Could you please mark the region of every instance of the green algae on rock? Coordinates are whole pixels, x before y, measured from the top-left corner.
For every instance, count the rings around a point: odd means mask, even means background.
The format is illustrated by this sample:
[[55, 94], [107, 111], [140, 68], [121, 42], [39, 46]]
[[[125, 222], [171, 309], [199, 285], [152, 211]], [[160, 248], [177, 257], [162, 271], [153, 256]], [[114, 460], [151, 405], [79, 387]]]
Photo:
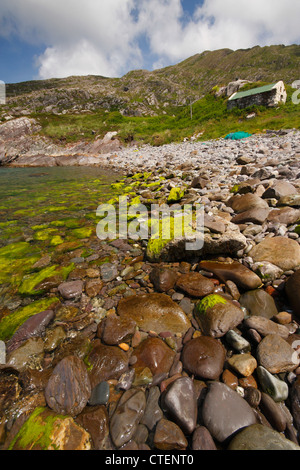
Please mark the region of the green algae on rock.
[[201, 301], [197, 303], [196, 307], [196, 311], [197, 315], [205, 315], [208, 308], [211, 308], [217, 304], [226, 304], [227, 300], [223, 297], [219, 295], [215, 294], [211, 294], [202, 299]]
[[66, 450], [70, 449], [75, 450], [91, 450], [91, 444], [90, 435], [69, 416], [58, 415], [44, 407], [37, 407], [25, 422], [10, 444], [7, 450]]
[[49, 297], [37, 301], [30, 304], [15, 311], [3, 318], [0, 322], [0, 340], [5, 341], [11, 338], [17, 329], [28, 319], [34, 315], [41, 312], [46, 310], [58, 303], [59, 303], [59, 299], [55, 297]]
[[36, 295], [44, 293], [44, 289], [40, 290], [36, 288], [41, 282], [53, 276], [57, 275], [61, 275], [61, 282], [67, 279], [67, 276], [74, 270], [75, 265], [73, 263], [68, 266], [64, 267], [60, 267], [57, 265], [50, 266], [45, 268], [38, 272], [24, 279], [19, 289], [19, 293], [23, 295]]
[[183, 198], [185, 193], [184, 190], [178, 187], [174, 188], [172, 188], [169, 194], [168, 199], [168, 203], [173, 203], [178, 202]]

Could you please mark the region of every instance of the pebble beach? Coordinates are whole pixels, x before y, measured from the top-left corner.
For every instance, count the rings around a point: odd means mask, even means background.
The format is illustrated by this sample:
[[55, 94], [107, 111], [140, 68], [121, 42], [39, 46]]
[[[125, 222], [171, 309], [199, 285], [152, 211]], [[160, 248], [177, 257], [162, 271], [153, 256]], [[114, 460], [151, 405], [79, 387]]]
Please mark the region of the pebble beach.
[[[0, 318], [0, 443], [3, 450], [61, 450], [142, 451], [179, 451], [186, 453], [203, 450], [300, 450], [300, 138], [300, 131], [283, 130], [254, 135], [242, 140], [190, 141], [158, 147], [131, 147], [101, 156], [101, 166], [121, 175], [112, 186], [116, 191], [111, 204], [123, 195], [150, 208], [152, 204], [201, 204], [204, 208], [204, 245], [196, 252], [186, 252], [184, 239], [171, 239], [159, 245], [147, 240], [101, 240], [95, 236], [84, 239], [89, 252], [87, 257], [76, 247], [63, 250], [63, 244], [57, 246], [56, 253], [75, 266], [65, 279], [51, 277], [44, 279], [42, 300], [48, 300], [34, 315], [25, 315], [8, 336], [9, 315]], [[38, 269], [46, 268], [47, 260], [41, 259]]]

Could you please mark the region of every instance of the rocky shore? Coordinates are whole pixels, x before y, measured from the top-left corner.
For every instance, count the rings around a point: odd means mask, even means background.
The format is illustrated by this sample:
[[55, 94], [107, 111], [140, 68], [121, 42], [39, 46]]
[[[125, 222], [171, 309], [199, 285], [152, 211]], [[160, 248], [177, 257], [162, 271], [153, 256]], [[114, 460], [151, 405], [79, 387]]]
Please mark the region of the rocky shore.
[[[122, 172], [125, 176], [113, 185], [117, 192], [112, 204], [117, 204], [118, 195], [127, 195], [130, 204], [139, 202], [150, 208], [152, 203], [200, 204], [204, 206], [204, 245], [198, 252], [186, 252], [184, 238], [172, 237], [159, 243], [146, 240], [88, 240], [90, 255], [84, 258], [76, 248], [57, 246], [64, 258], [74, 263], [75, 267], [64, 281], [53, 275], [34, 288], [45, 292], [32, 312], [27, 305], [0, 319], [0, 363], [0, 440], [2, 449], [42, 449], [182, 451], [215, 450], [300, 450], [300, 297], [300, 132], [292, 130], [255, 135], [241, 141], [188, 142], [160, 147], [129, 148], [101, 155], [102, 165]], [[39, 268], [47, 266], [47, 260], [41, 258]]]

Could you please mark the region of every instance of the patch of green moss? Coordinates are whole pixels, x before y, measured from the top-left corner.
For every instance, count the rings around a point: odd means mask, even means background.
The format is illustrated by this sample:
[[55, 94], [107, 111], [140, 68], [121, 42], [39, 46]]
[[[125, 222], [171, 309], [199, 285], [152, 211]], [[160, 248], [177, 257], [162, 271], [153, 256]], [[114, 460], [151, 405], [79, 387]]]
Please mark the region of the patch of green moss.
[[57, 232], [57, 230], [53, 228], [48, 228], [44, 230], [39, 230], [34, 234], [33, 238], [37, 241], [45, 241], [50, 239], [53, 234]]
[[62, 277], [62, 281], [66, 279], [70, 273], [74, 270], [74, 265], [73, 263], [66, 267], [61, 267], [57, 265], [50, 266], [45, 268], [38, 272], [24, 279], [19, 289], [19, 293], [23, 295], [38, 295], [43, 293], [43, 290], [36, 290], [36, 286], [45, 280], [55, 275], [59, 275]]
[[69, 417], [61, 415], [57, 415], [52, 412], [43, 413], [47, 410], [45, 407], [37, 407], [23, 425], [9, 446], [8, 450], [12, 450], [16, 449], [21, 450], [51, 450], [49, 449], [57, 450], [56, 446], [52, 441], [51, 437], [56, 426], [59, 425], [59, 420], [69, 419]]
[[50, 243], [51, 246], [56, 246], [60, 245], [65, 242], [64, 241], [59, 235], [54, 236], [51, 240]]
[[178, 187], [175, 188], [172, 188], [169, 194], [168, 199], [168, 203], [173, 203], [178, 202], [184, 197], [185, 191]]
[[236, 194], [239, 190], [240, 186], [241, 185], [237, 184], [235, 185], [231, 188], [230, 193]]
[[0, 340], [6, 341], [11, 338], [17, 329], [28, 319], [36, 314], [37, 314], [48, 309], [53, 305], [59, 302], [59, 298], [54, 297], [39, 300], [28, 305], [14, 312], [3, 318], [0, 322]]
[[204, 315], [209, 307], [210, 308], [211, 308], [218, 304], [226, 304], [227, 300], [223, 297], [219, 295], [215, 294], [212, 294], [205, 297], [199, 302], [197, 303], [196, 308], [196, 313], [199, 315]]
[[77, 229], [76, 229], [72, 231], [72, 235], [76, 238], [81, 239], [89, 238], [92, 234], [93, 232], [93, 228], [89, 227], [82, 227]]

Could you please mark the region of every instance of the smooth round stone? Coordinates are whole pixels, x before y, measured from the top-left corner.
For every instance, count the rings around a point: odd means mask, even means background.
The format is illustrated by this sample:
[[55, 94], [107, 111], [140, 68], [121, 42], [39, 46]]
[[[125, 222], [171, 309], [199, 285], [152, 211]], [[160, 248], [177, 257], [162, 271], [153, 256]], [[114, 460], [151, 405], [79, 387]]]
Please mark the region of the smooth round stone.
[[64, 299], [69, 300], [74, 299], [81, 296], [81, 295], [83, 291], [83, 285], [84, 287], [83, 281], [79, 280], [75, 281], [72, 281], [63, 283], [58, 286], [58, 290], [60, 294]]
[[101, 382], [91, 391], [91, 396], [88, 403], [92, 406], [99, 405], [106, 405], [109, 399], [110, 391], [109, 384], [106, 382]]
[[191, 296], [200, 298], [213, 293], [215, 286], [212, 280], [209, 279], [199, 273], [195, 272], [184, 274], [179, 277], [176, 283], [176, 287], [177, 287], [187, 294]]
[[256, 388], [249, 386], [247, 387], [245, 387], [244, 397], [251, 407], [256, 408], [259, 406], [261, 399], [261, 392]]
[[173, 363], [175, 355], [176, 354], [162, 339], [154, 337], [149, 337], [145, 340], [135, 349], [134, 354], [136, 356], [137, 360], [134, 365], [134, 369], [149, 368], [153, 376], [157, 374], [168, 373]]
[[155, 448], [162, 450], [184, 450], [188, 447], [188, 443], [182, 431], [177, 424], [173, 422], [163, 418], [157, 424], [154, 436], [154, 444]]
[[228, 450], [244, 450], [248, 451], [271, 450], [300, 450], [299, 446], [293, 442], [287, 439], [280, 433], [266, 426], [259, 424], [254, 424], [247, 427], [238, 433], [231, 441], [227, 449]]
[[128, 355], [118, 347], [101, 344], [99, 340], [96, 340], [93, 348], [88, 357], [88, 363], [90, 364], [89, 375], [92, 388], [101, 382], [113, 379], [119, 379], [122, 374], [128, 370]]
[[234, 212], [238, 214], [247, 211], [251, 209], [268, 209], [268, 203], [264, 200], [258, 196], [252, 193], [246, 193], [248, 194], [240, 195], [236, 195], [231, 198], [228, 202], [228, 204], [234, 211]]
[[250, 405], [236, 392], [226, 385], [219, 382], [211, 382], [209, 385], [209, 389], [202, 406], [202, 416], [203, 422], [213, 437], [215, 439], [219, 442], [223, 442], [239, 430], [245, 427], [256, 423], [256, 417]]
[[229, 280], [235, 283], [238, 287], [243, 289], [248, 290], [259, 288], [262, 284], [261, 279], [252, 271], [242, 264], [238, 262], [231, 262], [231, 263], [212, 261], [203, 261], [199, 263], [199, 268], [212, 272], [220, 280], [224, 283]]
[[259, 316], [264, 317], [270, 319], [274, 316], [278, 314], [278, 310], [275, 303], [273, 297], [262, 289], [255, 289], [257, 290], [250, 291], [245, 293], [240, 297], [239, 302], [242, 306], [246, 308], [250, 316]]
[[115, 315], [111, 315], [102, 320], [98, 327], [97, 334], [102, 340], [105, 344], [110, 345], [117, 345], [130, 339], [134, 335], [136, 328], [136, 323], [132, 320], [125, 318], [121, 318]]
[[300, 362], [297, 354], [293, 348], [283, 338], [276, 334], [272, 334], [265, 337], [259, 344], [257, 348], [257, 357], [258, 363], [266, 369], [273, 374], [278, 374], [283, 372], [287, 372], [295, 370], [298, 366]]
[[191, 340], [185, 344], [182, 352], [181, 359], [184, 369], [188, 372], [200, 378], [212, 380], [217, 380], [222, 372], [225, 360], [225, 350], [222, 344], [217, 340], [211, 337], [205, 336], [201, 336]]
[[279, 267], [284, 271], [290, 270], [295, 268], [300, 265], [300, 246], [296, 241], [289, 238], [283, 237], [275, 237], [271, 238], [266, 238], [252, 249], [248, 255], [252, 258], [254, 262], [267, 261]]
[[134, 296], [121, 300], [118, 304], [117, 310], [120, 317], [134, 320], [139, 328], [145, 331], [153, 331], [159, 334], [162, 332], [168, 331], [174, 334], [178, 333], [185, 334], [191, 326], [190, 322], [184, 311], [169, 297], [165, 294], [161, 294], [153, 293], [154, 294], [149, 294]]
[[149, 276], [150, 280], [154, 286], [157, 291], [162, 293], [168, 291], [174, 287], [178, 276], [175, 272], [169, 269], [161, 268], [157, 267], [152, 270], [152, 271]]
[[287, 383], [279, 379], [273, 375], [266, 369], [262, 366], [258, 366], [256, 370], [259, 382], [262, 390], [267, 393], [272, 397], [275, 402], [280, 402], [286, 400], [289, 394], [289, 389]]
[[176, 380], [168, 387], [163, 399], [164, 407], [173, 419], [179, 426], [185, 434], [191, 434], [195, 429], [197, 421], [197, 399], [192, 379], [189, 377], [183, 377]]
[[110, 432], [114, 445], [119, 448], [126, 443], [133, 437], [142, 418], [146, 407], [146, 402], [145, 393], [141, 390], [132, 389], [125, 392], [120, 399], [113, 415], [110, 421]]

